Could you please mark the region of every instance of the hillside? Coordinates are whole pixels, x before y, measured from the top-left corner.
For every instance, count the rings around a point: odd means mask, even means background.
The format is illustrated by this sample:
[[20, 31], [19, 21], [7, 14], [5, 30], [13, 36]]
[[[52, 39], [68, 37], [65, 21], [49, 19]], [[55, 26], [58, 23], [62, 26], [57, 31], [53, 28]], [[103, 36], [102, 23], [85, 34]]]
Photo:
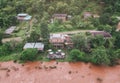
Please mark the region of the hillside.
[[67, 14], [72, 16], [74, 21], [75, 18], [77, 23], [78, 22], [81, 21], [81, 18], [84, 12], [90, 12], [94, 14], [101, 14], [102, 10], [100, 5], [98, 1], [94, 0], [69, 0], [71, 1], [65, 0], [37, 0], [39, 1], [31, 0], [22, 0], [18, 1], [14, 0], [8, 1], [10, 0], [1, 0], [0, 7], [1, 5], [0, 13], [1, 11], [0, 18], [0, 24], [1, 28], [7, 27], [11, 25], [15, 25], [18, 24], [18, 21], [17, 21], [15, 16], [20, 13], [27, 13], [31, 15], [38, 20], [38, 23], [40, 23], [40, 21], [44, 19], [45, 20], [50, 20], [50, 18], [51, 18], [53, 14], [57, 13], [58, 14]]

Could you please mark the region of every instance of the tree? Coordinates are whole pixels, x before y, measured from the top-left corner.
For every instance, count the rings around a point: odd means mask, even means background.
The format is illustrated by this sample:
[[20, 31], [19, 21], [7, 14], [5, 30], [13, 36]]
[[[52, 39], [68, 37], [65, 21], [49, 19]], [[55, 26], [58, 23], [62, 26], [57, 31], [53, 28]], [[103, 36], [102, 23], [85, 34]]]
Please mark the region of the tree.
[[32, 31], [30, 35], [31, 36], [27, 38], [27, 41], [30, 42], [37, 42], [39, 40], [40, 36], [40, 34], [35, 31]]
[[40, 26], [41, 36], [42, 37], [44, 42], [48, 42], [49, 40], [50, 32], [49, 34], [48, 26], [46, 22], [42, 22]]
[[116, 56], [118, 60], [120, 57], [120, 49], [119, 49], [114, 52], [114, 56]]
[[100, 23], [104, 25], [107, 24], [109, 24], [111, 20], [110, 18], [111, 16], [109, 13], [105, 13], [101, 15], [99, 19]]
[[90, 41], [90, 45], [93, 49], [94, 48], [101, 46], [104, 46], [106, 41], [106, 39], [101, 35], [96, 35], [98, 36], [91, 37]]
[[115, 38], [115, 43], [114, 43], [116, 48], [120, 48], [120, 32], [116, 32], [116, 34], [114, 34]]
[[80, 49], [82, 52], [87, 45], [88, 47], [87, 43], [88, 44], [86, 35], [81, 33], [82, 34], [77, 34], [72, 37], [72, 42], [74, 43], [74, 47], [77, 49]]
[[0, 31], [0, 45], [2, 45], [2, 43], [3, 33], [4, 32]]
[[33, 61], [35, 59], [38, 52], [38, 50], [37, 49], [29, 48], [30, 49], [26, 49], [22, 51], [20, 58], [20, 60], [25, 61]]
[[93, 50], [91, 54], [92, 54], [92, 62], [96, 64], [109, 65], [110, 65], [111, 62], [110, 61], [109, 55], [107, 53], [107, 49], [106, 51], [105, 47], [101, 46], [103, 47], [98, 47], [94, 49]]
[[82, 60], [82, 58], [84, 55], [84, 53], [77, 49], [73, 49], [70, 53], [69, 57], [70, 59], [70, 61], [78, 61]]

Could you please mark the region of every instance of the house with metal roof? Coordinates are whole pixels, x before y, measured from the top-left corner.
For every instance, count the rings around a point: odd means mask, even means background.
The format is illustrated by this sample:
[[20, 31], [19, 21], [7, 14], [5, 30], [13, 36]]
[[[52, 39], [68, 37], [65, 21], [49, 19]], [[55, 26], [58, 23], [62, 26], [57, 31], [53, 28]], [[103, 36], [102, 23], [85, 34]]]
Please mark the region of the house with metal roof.
[[44, 49], [44, 44], [42, 43], [36, 42], [38, 43], [26, 43], [23, 48], [24, 49], [33, 48], [37, 48], [39, 52], [40, 51], [43, 51]]
[[103, 31], [88, 31], [94, 36], [100, 35], [103, 36], [104, 38], [108, 38], [112, 37], [110, 33]]

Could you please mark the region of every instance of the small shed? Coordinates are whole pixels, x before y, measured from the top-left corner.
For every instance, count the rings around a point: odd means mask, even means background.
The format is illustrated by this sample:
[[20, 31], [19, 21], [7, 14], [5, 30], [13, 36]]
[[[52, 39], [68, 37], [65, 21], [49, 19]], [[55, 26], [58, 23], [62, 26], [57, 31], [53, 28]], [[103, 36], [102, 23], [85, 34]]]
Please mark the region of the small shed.
[[31, 20], [32, 16], [29, 15], [25, 13], [21, 13], [17, 15], [17, 19], [23, 21], [27, 21]]
[[42, 43], [26, 43], [23, 48], [23, 49], [32, 48], [37, 48], [39, 51], [43, 51], [44, 49], [44, 44]]
[[5, 32], [5, 34], [9, 34], [9, 35], [13, 33], [16, 27], [17, 26], [12, 26], [8, 28]]

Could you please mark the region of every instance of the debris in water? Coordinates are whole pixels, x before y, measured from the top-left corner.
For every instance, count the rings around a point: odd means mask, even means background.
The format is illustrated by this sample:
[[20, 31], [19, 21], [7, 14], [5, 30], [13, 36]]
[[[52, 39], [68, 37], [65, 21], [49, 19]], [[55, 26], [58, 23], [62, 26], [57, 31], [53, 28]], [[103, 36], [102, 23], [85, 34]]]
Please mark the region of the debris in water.
[[101, 78], [97, 78], [97, 81], [100, 83], [103, 81]]
[[73, 72], [70, 71], [67, 73], [71, 74]]

